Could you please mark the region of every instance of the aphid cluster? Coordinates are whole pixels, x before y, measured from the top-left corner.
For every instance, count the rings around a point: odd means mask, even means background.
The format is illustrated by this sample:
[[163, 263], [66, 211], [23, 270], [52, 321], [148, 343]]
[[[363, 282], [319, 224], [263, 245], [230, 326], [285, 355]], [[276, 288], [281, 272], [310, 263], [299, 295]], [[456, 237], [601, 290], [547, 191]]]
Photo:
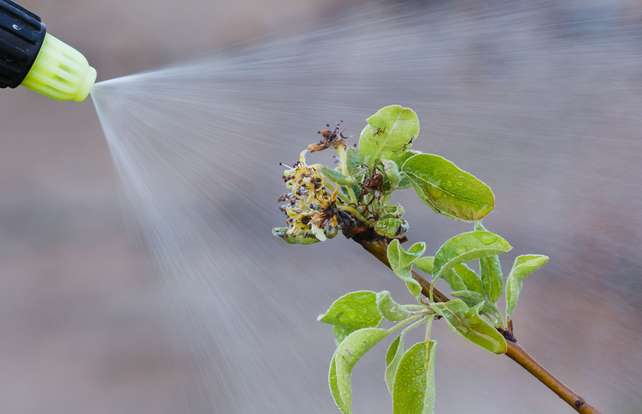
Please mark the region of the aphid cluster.
[[338, 145], [344, 145], [346, 138], [343, 134], [343, 121], [338, 122], [333, 130], [330, 129], [330, 124], [326, 124], [325, 128], [321, 129], [317, 133], [321, 135], [321, 141], [317, 143], [308, 145], [307, 150], [310, 152], [316, 152], [324, 150], [331, 147], [335, 147]]
[[371, 191], [381, 191], [384, 183], [384, 175], [377, 169], [375, 169], [372, 175], [364, 178], [361, 186], [362, 194], [365, 194]]

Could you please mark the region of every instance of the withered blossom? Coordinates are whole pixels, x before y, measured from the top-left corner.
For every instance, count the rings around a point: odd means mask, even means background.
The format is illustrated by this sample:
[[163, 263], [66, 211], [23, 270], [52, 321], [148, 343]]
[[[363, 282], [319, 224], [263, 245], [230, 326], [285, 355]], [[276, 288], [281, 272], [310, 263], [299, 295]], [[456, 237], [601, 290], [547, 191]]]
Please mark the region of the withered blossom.
[[274, 228], [273, 233], [290, 243], [301, 244], [310, 244], [332, 238], [339, 232], [339, 226], [336, 204], [337, 193], [327, 187], [323, 176], [320, 172], [318, 165], [308, 165], [305, 158], [306, 150], [300, 153], [299, 161], [284, 171], [283, 179], [289, 191], [278, 199], [282, 202], [281, 209], [287, 217], [287, 227]]

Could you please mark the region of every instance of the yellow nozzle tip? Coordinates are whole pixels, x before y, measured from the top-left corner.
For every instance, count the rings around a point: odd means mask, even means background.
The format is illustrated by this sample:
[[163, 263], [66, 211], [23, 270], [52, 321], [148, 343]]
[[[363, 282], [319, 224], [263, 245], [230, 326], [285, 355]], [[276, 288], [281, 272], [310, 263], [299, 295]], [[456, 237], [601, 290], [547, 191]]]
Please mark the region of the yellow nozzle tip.
[[95, 69], [89, 65], [88, 61], [80, 52], [53, 36], [47, 33], [37, 57], [30, 71], [21, 84], [27, 88], [56, 100], [73, 101], [80, 102], [85, 100], [91, 91], [96, 80], [97, 74]]
[[95, 69], [90, 66], [87, 71], [84, 81], [81, 83], [76, 96], [73, 100], [77, 102], [81, 102], [85, 100], [91, 92], [95, 83], [97, 77], [97, 73]]

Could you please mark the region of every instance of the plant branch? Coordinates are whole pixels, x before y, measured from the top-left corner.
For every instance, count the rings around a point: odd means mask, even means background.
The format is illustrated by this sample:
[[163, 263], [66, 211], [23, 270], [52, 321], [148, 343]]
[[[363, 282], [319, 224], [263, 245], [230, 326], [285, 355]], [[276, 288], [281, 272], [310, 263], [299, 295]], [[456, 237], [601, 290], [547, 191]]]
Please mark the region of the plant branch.
[[516, 343], [511, 342], [507, 342], [508, 346], [506, 356], [510, 358], [521, 366], [532, 375], [545, 385], [579, 413], [584, 414], [600, 414], [598, 410], [590, 405], [579, 395], [563, 383], [538, 363], [535, 359]]
[[[507, 351], [505, 355], [514, 361], [551, 390], [580, 414], [600, 414], [600, 412], [589, 404], [580, 396], [543, 367], [529, 354], [520, 346], [516, 342], [511, 340], [507, 340]], [[387, 247], [388, 241], [384, 239], [378, 239], [353, 237], [355, 241], [384, 264], [389, 267], [387, 256]], [[438, 302], [445, 302], [449, 300], [449, 297], [435, 287], [427, 280], [418, 273], [413, 271], [413, 277], [422, 286], [422, 294], [427, 297], [432, 293], [433, 299]], [[504, 336], [506, 332], [500, 331]]]

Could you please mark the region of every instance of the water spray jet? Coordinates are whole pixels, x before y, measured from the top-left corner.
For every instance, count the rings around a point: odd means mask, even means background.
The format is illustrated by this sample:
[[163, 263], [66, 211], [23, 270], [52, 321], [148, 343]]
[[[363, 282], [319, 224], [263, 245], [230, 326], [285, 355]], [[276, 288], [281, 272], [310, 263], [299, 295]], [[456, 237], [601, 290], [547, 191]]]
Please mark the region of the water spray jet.
[[47, 32], [46, 26], [40, 17], [10, 0], [0, 0], [0, 88], [14, 88], [22, 86], [55, 100], [82, 102], [87, 98], [96, 80], [97, 72], [80, 52]]

